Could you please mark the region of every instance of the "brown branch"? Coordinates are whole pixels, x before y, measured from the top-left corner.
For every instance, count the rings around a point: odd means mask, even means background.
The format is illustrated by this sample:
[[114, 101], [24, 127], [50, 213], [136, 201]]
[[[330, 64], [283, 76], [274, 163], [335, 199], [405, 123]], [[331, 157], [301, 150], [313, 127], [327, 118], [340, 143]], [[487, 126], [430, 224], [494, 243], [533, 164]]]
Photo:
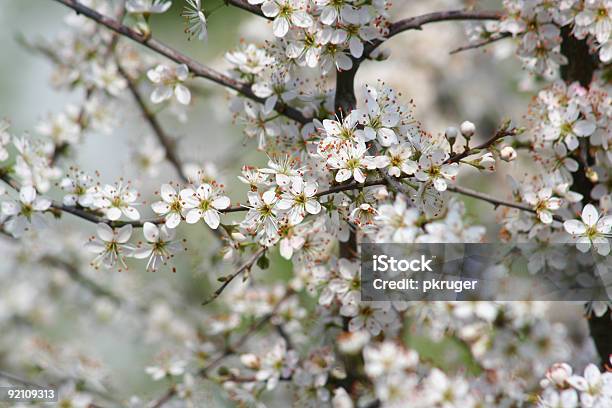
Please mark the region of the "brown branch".
[[[290, 297], [294, 293], [289, 289], [285, 294], [276, 304], [271, 311], [252, 324], [246, 332], [237, 340], [230, 345], [228, 345], [222, 353], [205, 366], [198, 371], [198, 376], [206, 379], [209, 375], [209, 372], [219, 364], [227, 357], [244, 345], [252, 335], [258, 331], [266, 325], [278, 311], [283, 302]], [[174, 387], [170, 387], [167, 391], [152, 404], [149, 408], [160, 408], [172, 399], [176, 395], [176, 391]], [[242, 382], [250, 382], [244, 377]]]
[[267, 247], [262, 246], [241, 266], [234, 272], [230, 275], [223, 277], [223, 283], [207, 300], [203, 302], [203, 305], [206, 305], [210, 303], [220, 296], [221, 294], [232, 281], [238, 276], [244, 272], [250, 270], [255, 263], [262, 257], [267, 249]]
[[150, 406], [150, 408], [159, 408], [161, 407], [171, 400], [176, 394], [176, 387], [172, 386], [159, 398], [153, 402]]
[[462, 10], [452, 10], [448, 11], [434, 12], [400, 20], [390, 25], [389, 32], [385, 38], [374, 41], [365, 47], [364, 54], [361, 60], [365, 59], [379, 46], [385, 41], [400, 33], [410, 30], [421, 30], [423, 25], [439, 22], [458, 20], [499, 20], [503, 14], [499, 11], [484, 11]]
[[[103, 223], [115, 228], [121, 227], [127, 225], [131, 225], [135, 228], [142, 228], [147, 221], [154, 224], [162, 224], [166, 221], [163, 217], [159, 217], [147, 220], [125, 221], [112, 221], [104, 217], [98, 212], [94, 212], [80, 207], [72, 206], [68, 206], [53, 200], [50, 208], [56, 212], [65, 212], [93, 223]], [[6, 174], [0, 174], [0, 179], [17, 191], [19, 191], [20, 187], [15, 180]], [[250, 208], [239, 205], [219, 210], [220, 213], [229, 213], [246, 211]]]
[[492, 36], [486, 39], [473, 43], [463, 46], [457, 48], [449, 52], [451, 55], [468, 50], [480, 48], [496, 42], [507, 38], [511, 37], [511, 33], [500, 33], [500, 34]]
[[[206, 78], [227, 88], [233, 89], [244, 96], [259, 103], [264, 103], [263, 99], [256, 96], [251, 89], [250, 84], [238, 81], [229, 77], [198, 62], [161, 42], [149, 36], [146, 36], [124, 25], [112, 18], [105, 16], [75, 0], [54, 0], [60, 3], [112, 30], [164, 56], [177, 63], [187, 65], [191, 73], [196, 76]], [[298, 110], [292, 107], [286, 106], [279, 102], [275, 108], [277, 112], [300, 123], [308, 123], [311, 119], [307, 118]]]
[[[513, 208], [532, 213], [533, 214], [537, 214], [536, 210], [528, 206], [524, 205], [520, 203], [501, 200], [489, 195], [473, 190], [464, 187], [456, 186], [448, 186], [447, 189], [448, 191], [453, 192], [474, 198], [491, 203], [496, 207], [499, 206], [503, 206]], [[553, 219], [560, 222], [563, 222], [563, 219], [557, 215], [553, 215]]]
[[509, 128], [509, 122], [506, 122], [501, 126], [491, 138], [477, 146], [470, 148], [466, 148], [463, 152], [459, 153], [453, 154], [447, 159], [445, 163], [449, 163], [458, 162], [463, 159], [469, 156], [480, 153], [481, 151], [489, 148], [499, 140], [505, 137], [511, 136], [515, 136], [519, 133], [519, 129], [513, 128]]
[[269, 18], [265, 16], [261, 10], [261, 7], [258, 5], [254, 5], [247, 2], [249, 1], [243, 0], [225, 0], [226, 4], [242, 9], [259, 16], [269, 19]]
[[170, 162], [183, 182], [188, 182], [188, 178], [184, 173], [182, 164], [175, 150], [175, 142], [166, 133], [163, 129], [156, 116], [148, 108], [135, 82], [124, 69], [120, 65], [118, 60], [117, 65], [119, 73], [124, 77], [127, 82], [128, 87], [144, 118], [149, 124], [161, 145], [164, 147], [167, 160]]

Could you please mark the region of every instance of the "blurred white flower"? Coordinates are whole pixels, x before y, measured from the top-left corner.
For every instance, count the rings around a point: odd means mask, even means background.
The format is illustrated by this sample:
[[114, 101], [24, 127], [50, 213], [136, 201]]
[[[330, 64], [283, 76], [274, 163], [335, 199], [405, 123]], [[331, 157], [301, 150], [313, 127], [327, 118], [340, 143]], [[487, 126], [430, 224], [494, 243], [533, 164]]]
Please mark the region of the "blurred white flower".
[[46, 226], [46, 222], [43, 212], [47, 210], [51, 207], [52, 201], [45, 197], [39, 196], [33, 186], [24, 186], [20, 189], [19, 196], [19, 201], [5, 201], [1, 203], [1, 212], [3, 216], [8, 218], [5, 224], [5, 229], [15, 237], [20, 237], [31, 228], [36, 229], [40, 229]]
[[147, 76], [156, 86], [152, 93], [150, 98], [153, 103], [157, 104], [162, 102], [171, 98], [174, 93], [179, 103], [189, 105], [191, 98], [190, 90], [182, 83], [189, 78], [189, 70], [186, 64], [182, 64], [175, 68], [171, 68], [160, 64], [156, 68], [148, 70]]

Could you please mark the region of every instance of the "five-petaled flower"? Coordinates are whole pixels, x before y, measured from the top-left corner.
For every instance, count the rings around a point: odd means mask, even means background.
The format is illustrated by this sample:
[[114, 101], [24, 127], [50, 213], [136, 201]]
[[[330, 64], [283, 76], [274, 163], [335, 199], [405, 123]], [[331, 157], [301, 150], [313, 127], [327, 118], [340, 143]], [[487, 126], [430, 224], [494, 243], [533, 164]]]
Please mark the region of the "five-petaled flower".
[[596, 208], [592, 204], [588, 204], [582, 209], [581, 220], [566, 220], [563, 225], [566, 231], [576, 239], [576, 245], [579, 250], [583, 252], [588, 252], [592, 245], [599, 254], [604, 256], [610, 254], [610, 244], [606, 236], [612, 229], [612, 216], [600, 216]]
[[113, 229], [108, 225], [104, 223], [98, 223], [96, 231], [98, 236], [90, 238], [89, 242], [84, 245], [90, 251], [98, 255], [90, 262], [96, 269], [102, 266], [108, 268], [112, 268], [119, 264], [119, 270], [127, 269], [125, 258], [133, 255], [134, 247], [128, 243], [132, 233], [133, 229], [132, 225], [128, 224], [121, 227]]
[[138, 259], [143, 259], [148, 258], [147, 267], [147, 271], [156, 271], [160, 264], [166, 265], [169, 260], [181, 249], [181, 245], [174, 240], [175, 236], [175, 230], [169, 229], [163, 225], [160, 227], [150, 222], [146, 222], [143, 226], [143, 235], [148, 243], [139, 243], [137, 247], [134, 251], [134, 257]]
[[317, 189], [317, 183], [305, 182], [300, 178], [295, 178], [290, 189], [282, 195], [277, 205], [278, 208], [282, 210], [288, 210], [289, 218], [289, 222], [293, 225], [299, 224], [304, 218], [307, 213], [315, 215], [321, 211], [321, 206], [315, 196]]
[[205, 183], [195, 189], [189, 188], [185, 189], [180, 192], [180, 199], [184, 202], [183, 206], [185, 209], [185, 218], [187, 223], [192, 224], [196, 223], [202, 218], [210, 228], [217, 229], [220, 223], [220, 210], [224, 210], [230, 206], [230, 199], [222, 194], [220, 190], [217, 186]]
[[151, 95], [151, 102], [158, 104], [171, 98], [174, 93], [179, 103], [189, 105], [191, 98], [190, 90], [182, 83], [189, 78], [189, 70], [186, 64], [182, 64], [175, 68], [171, 68], [160, 64], [156, 68], [148, 70], [147, 76], [156, 86]]
[[5, 223], [6, 230], [16, 237], [21, 237], [29, 228], [40, 229], [46, 225], [43, 212], [47, 210], [51, 207], [52, 201], [45, 197], [39, 196], [33, 186], [25, 186], [20, 189], [19, 196], [19, 201], [4, 201], [1, 205], [1, 215], [9, 218]]

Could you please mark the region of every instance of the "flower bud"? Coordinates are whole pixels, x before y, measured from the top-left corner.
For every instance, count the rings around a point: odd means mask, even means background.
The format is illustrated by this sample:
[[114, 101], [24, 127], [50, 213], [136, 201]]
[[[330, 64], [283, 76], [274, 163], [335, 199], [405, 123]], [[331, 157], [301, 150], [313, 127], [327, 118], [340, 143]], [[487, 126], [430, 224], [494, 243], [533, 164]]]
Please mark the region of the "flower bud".
[[494, 158], [492, 153], [488, 152], [482, 156], [477, 160], [477, 163], [481, 166], [484, 171], [488, 171], [491, 172], [495, 171], [495, 162], [496, 164], [495, 158]]
[[467, 138], [469, 138], [474, 135], [476, 129], [474, 124], [472, 122], [468, 121], [464, 121], [460, 126], [460, 130], [463, 136]]
[[597, 173], [593, 168], [590, 167], [585, 170], [585, 174], [588, 179], [593, 183], [597, 183], [599, 181], [599, 177]]
[[515, 149], [511, 146], [504, 146], [500, 151], [500, 155], [501, 159], [507, 162], [509, 162], [514, 161], [517, 157], [517, 153]]
[[565, 382], [572, 374], [572, 367], [565, 363], [556, 363], [548, 369], [546, 374], [546, 378], [552, 383], [557, 386], [562, 386]]
[[457, 137], [458, 133], [458, 132], [457, 128], [453, 127], [448, 127], [445, 131], [445, 136], [447, 140], [451, 143], [453, 143]]

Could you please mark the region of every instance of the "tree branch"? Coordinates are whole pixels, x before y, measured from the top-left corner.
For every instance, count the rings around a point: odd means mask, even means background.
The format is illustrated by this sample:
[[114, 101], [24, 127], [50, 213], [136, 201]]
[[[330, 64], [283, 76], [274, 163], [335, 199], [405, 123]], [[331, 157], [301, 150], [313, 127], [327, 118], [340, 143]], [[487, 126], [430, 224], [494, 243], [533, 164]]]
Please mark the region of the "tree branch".
[[263, 14], [263, 13], [260, 6], [251, 4], [244, 0], [225, 0], [227, 4], [242, 9], [259, 16], [268, 19], [270, 19]]
[[[448, 186], [447, 189], [448, 191], [453, 192], [474, 198], [491, 203], [495, 206], [503, 206], [507, 207], [514, 208], [534, 214], [538, 214], [536, 210], [528, 206], [515, 202], [501, 200], [486, 194], [473, 190], [464, 187], [456, 186]], [[560, 222], [563, 222], [563, 219], [557, 215], [553, 215], [553, 219]]]
[[[271, 311], [252, 324], [246, 332], [237, 340], [225, 348], [223, 352], [209, 363], [198, 371], [198, 376], [205, 378], [209, 376], [209, 372], [226, 358], [245, 344], [251, 336], [266, 325], [278, 311], [283, 302], [289, 298], [294, 293], [289, 289], [285, 294], [276, 304]], [[174, 387], [170, 387], [163, 395], [153, 402], [150, 408], [160, 408], [172, 399], [176, 395], [176, 391]]]
[[502, 138], [510, 136], [516, 136], [519, 130], [515, 128], [509, 128], [509, 121], [501, 126], [491, 138], [481, 144], [471, 148], [466, 148], [463, 152], [454, 154], [447, 159], [445, 163], [459, 162], [461, 160], [469, 156], [480, 153], [481, 151], [489, 148], [495, 143]]
[[167, 160], [170, 162], [183, 182], [188, 182], [188, 178], [184, 173], [182, 164], [175, 151], [175, 143], [166, 133], [161, 126], [155, 115], [147, 107], [142, 96], [139, 91], [136, 83], [120, 65], [118, 60], [117, 65], [119, 73], [124, 77], [127, 82], [129, 90], [137, 104], [144, 118], [149, 124], [161, 145], [164, 147]]
[[[51, 209], [57, 212], [65, 212], [93, 223], [103, 223], [115, 228], [121, 227], [127, 225], [131, 225], [135, 228], [142, 228], [147, 221], [154, 224], [162, 224], [166, 221], [163, 217], [159, 217], [147, 220], [125, 221], [112, 221], [97, 213], [75, 206], [68, 206], [52, 200]], [[0, 179], [10, 186], [10, 187], [19, 192], [20, 187], [15, 180], [6, 174], [0, 174]], [[246, 211], [250, 208], [239, 205], [220, 210], [217, 210], [221, 213], [229, 213]]]
[[376, 40], [366, 46], [361, 60], [365, 59], [379, 46], [385, 41], [402, 32], [410, 30], [421, 30], [423, 25], [438, 22], [458, 20], [499, 20], [503, 14], [499, 11], [484, 11], [462, 10], [451, 10], [425, 14], [400, 20], [390, 25], [389, 32], [385, 38], [380, 40]]
[[507, 38], [511, 37], [511, 33], [500, 33], [500, 34], [492, 36], [486, 39], [473, 43], [463, 46], [457, 48], [449, 52], [450, 55], [454, 54], [468, 50], [480, 48], [496, 42]]
[[262, 257], [267, 249], [267, 247], [262, 246], [241, 266], [234, 272], [230, 275], [224, 277], [223, 283], [208, 299], [204, 301], [202, 305], [204, 306], [210, 303], [220, 296], [221, 294], [232, 281], [238, 276], [244, 272], [251, 269], [254, 264]]
[[[569, 63], [561, 67], [561, 78], [569, 85], [577, 80], [585, 89], [589, 87], [594, 73], [598, 66], [597, 58], [590, 53], [590, 49], [586, 40], [580, 40], [574, 37], [569, 26], [561, 29], [562, 38], [561, 53], [567, 57]], [[612, 313], [609, 309], [603, 316], [598, 317], [594, 315], [588, 319], [589, 330], [604, 367], [612, 353]], [[583, 195], [583, 204], [595, 202], [590, 195], [594, 186], [593, 182], [586, 175], [587, 167], [593, 164], [583, 160], [579, 160], [579, 169], [574, 174], [574, 183], [575, 191]], [[581, 140], [580, 147], [576, 154], [588, 159], [589, 143], [588, 137]]]
[[[196, 61], [159, 41], [151, 37], [147, 37], [136, 31], [122, 24], [116, 20], [103, 15], [75, 0], [53, 0], [62, 4], [108, 28], [164, 56], [177, 63], [187, 65], [191, 73], [196, 76], [206, 78], [214, 82], [223, 86], [234, 90], [248, 98], [260, 103], [264, 103], [264, 100], [256, 96], [251, 89], [250, 84], [244, 83], [233, 79]], [[307, 118], [297, 109], [278, 103], [275, 108], [277, 112], [302, 124], [309, 122], [311, 119]]]

